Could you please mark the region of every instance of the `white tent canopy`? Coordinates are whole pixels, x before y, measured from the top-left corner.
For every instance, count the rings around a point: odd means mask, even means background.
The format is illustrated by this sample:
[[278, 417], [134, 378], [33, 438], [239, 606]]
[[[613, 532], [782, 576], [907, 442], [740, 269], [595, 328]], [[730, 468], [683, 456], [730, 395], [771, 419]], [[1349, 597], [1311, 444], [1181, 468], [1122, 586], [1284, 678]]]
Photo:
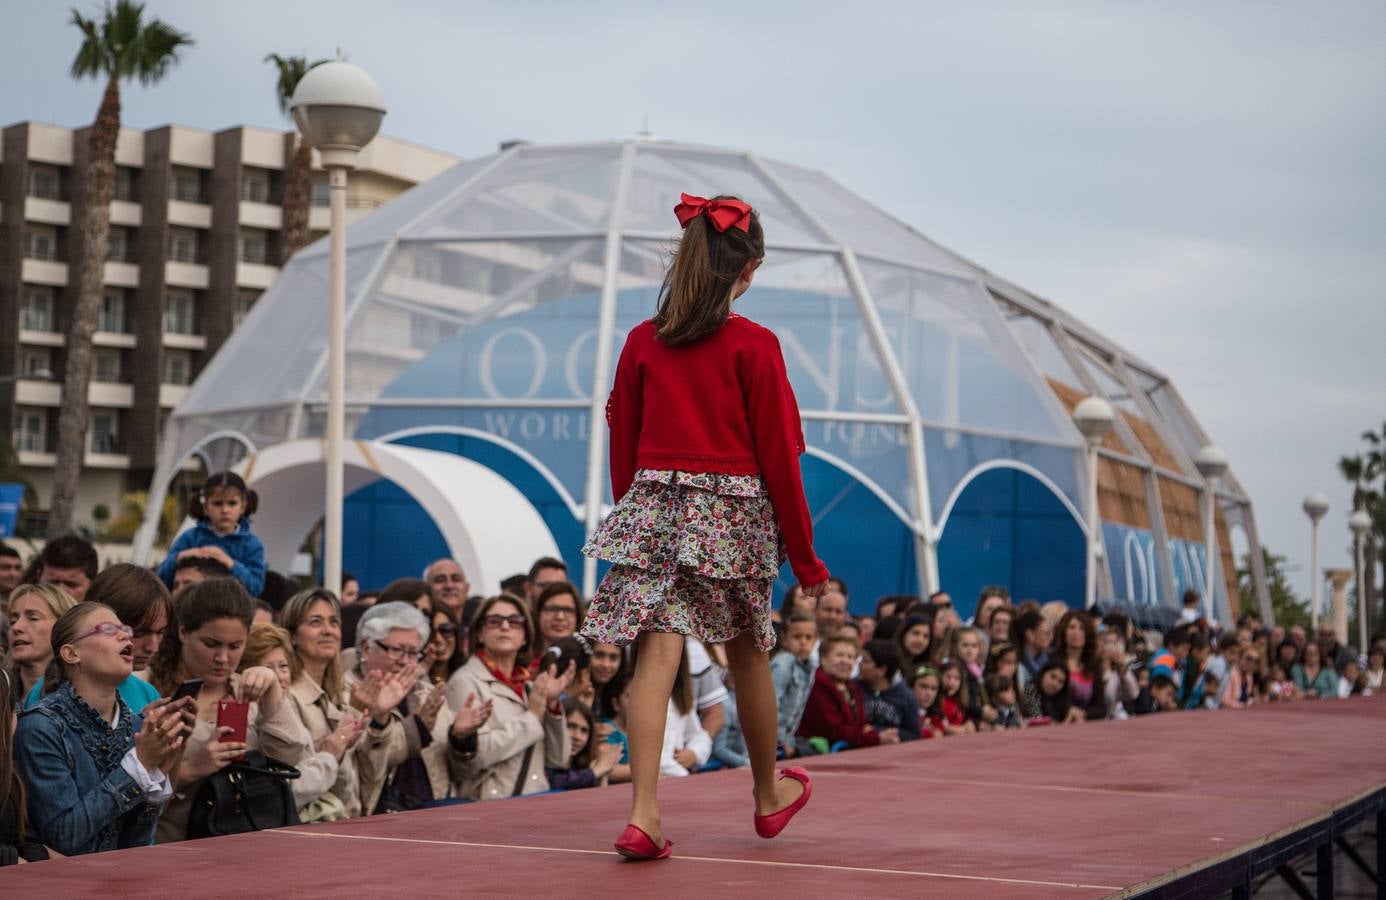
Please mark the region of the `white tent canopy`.
[[[513, 572], [527, 570], [536, 553], [555, 557], [559, 553], [550, 531], [528, 500], [504, 479], [486, 467], [456, 455], [379, 442], [349, 441], [344, 446], [345, 486], [348, 493], [385, 478], [406, 491], [423, 507], [444, 537], [451, 554], [475, 585], [496, 584]], [[266, 564], [271, 570], [288, 571], [299, 546], [325, 509], [324, 441], [316, 439], [301, 439], [269, 447], [242, 460], [233, 468], [260, 497], [254, 530], [265, 546]]]

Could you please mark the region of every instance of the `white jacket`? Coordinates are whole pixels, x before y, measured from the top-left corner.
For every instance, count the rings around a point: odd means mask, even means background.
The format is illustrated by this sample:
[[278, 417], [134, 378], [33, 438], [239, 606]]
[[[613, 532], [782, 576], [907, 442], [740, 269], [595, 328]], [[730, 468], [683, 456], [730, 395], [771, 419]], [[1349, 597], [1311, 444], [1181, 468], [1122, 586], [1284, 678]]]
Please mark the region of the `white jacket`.
[[660, 768], [661, 776], [683, 777], [692, 773], [674, 759], [675, 752], [682, 749], [692, 750], [695, 755], [694, 770], [707, 763], [712, 751], [712, 738], [702, 727], [696, 708], [685, 714], [681, 713], [671, 699], [667, 713]]

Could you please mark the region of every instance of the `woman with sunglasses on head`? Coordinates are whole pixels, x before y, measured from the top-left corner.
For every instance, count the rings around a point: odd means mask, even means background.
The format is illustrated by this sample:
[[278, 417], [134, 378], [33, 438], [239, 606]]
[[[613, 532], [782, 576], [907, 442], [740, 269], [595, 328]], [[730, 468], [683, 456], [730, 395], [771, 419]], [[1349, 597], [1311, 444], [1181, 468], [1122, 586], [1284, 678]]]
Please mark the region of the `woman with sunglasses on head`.
[[463, 704], [455, 713], [445, 703], [445, 686], [431, 684], [421, 666], [431, 634], [427, 617], [407, 601], [379, 602], [363, 615], [357, 627], [357, 667], [345, 675], [350, 706], [370, 717], [362, 750], [356, 757], [363, 814], [403, 811], [456, 802], [472, 769], [477, 730], [490, 714], [484, 703]]
[[476, 649], [472, 656], [447, 682], [448, 704], [459, 710], [481, 705], [490, 710], [489, 721], [478, 731], [476, 753], [464, 791], [467, 797], [484, 800], [544, 792], [550, 788], [544, 768], [568, 769], [570, 756], [570, 740], [561, 699], [575, 677], [576, 667], [573, 662], [560, 674], [547, 667], [532, 675], [528, 666], [536, 638], [534, 624], [524, 603], [511, 595], [501, 595], [484, 600], [468, 628]]
[[458, 623], [453, 610], [446, 606], [432, 602], [428, 613], [431, 626], [431, 635], [426, 648], [426, 657], [432, 661], [426, 676], [433, 685], [445, 684], [452, 674], [465, 663], [466, 657]]
[[53, 660], [45, 677], [46, 695], [37, 705], [21, 714], [15, 734], [15, 762], [27, 790], [27, 825], [33, 837], [67, 856], [151, 844], [163, 805], [173, 793], [170, 775], [179, 766], [193, 719], [193, 700], [155, 701], [137, 715], [122, 700], [117, 688], [132, 673], [132, 631], [108, 606], [86, 601], [65, 612], [51, 628]]

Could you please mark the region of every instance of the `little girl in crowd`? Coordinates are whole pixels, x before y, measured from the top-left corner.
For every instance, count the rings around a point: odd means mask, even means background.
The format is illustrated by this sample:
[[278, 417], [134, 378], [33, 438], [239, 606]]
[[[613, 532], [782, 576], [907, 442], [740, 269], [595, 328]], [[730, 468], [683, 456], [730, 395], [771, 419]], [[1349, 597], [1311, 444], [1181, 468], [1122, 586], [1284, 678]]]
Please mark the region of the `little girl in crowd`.
[[943, 718], [939, 703], [941, 684], [939, 674], [935, 669], [927, 666], [918, 666], [909, 678], [910, 687], [914, 692], [920, 711], [920, 730], [921, 738], [941, 737], [945, 735]]
[[252, 598], [259, 596], [264, 586], [265, 568], [263, 543], [250, 531], [250, 517], [255, 513], [258, 501], [256, 493], [249, 490], [241, 477], [232, 472], [224, 471], [211, 476], [190, 503], [188, 513], [197, 524], [178, 536], [157, 572], [167, 586], [172, 587], [178, 560], [188, 557], [205, 557], [226, 566], [232, 576], [238, 579]]
[[939, 706], [942, 714], [944, 734], [951, 735], [969, 733], [977, 730], [976, 722], [969, 717], [970, 699], [967, 689], [967, 673], [963, 663], [957, 659], [950, 659], [943, 663], [940, 675], [941, 697]]
[[809, 773], [793, 766], [776, 775], [777, 714], [767, 651], [775, 645], [770, 596], [779, 566], [781, 541], [806, 598], [821, 596], [830, 575], [812, 548], [812, 526], [797, 458], [805, 449], [800, 417], [778, 341], [771, 331], [731, 312], [732, 303], [748, 289], [766, 251], [759, 218], [749, 205], [733, 197], [700, 198], [684, 194], [674, 211], [684, 233], [662, 287], [654, 317], [633, 329], [626, 339], [607, 404], [613, 508], [583, 552], [613, 563], [594, 597], [581, 634], [592, 642], [639, 645], [627, 721], [634, 792], [628, 824], [615, 845], [619, 853], [633, 859], [667, 859], [672, 845], [663, 839], [656, 793], [669, 699], [687, 635], [725, 646], [754, 779], [754, 827], [761, 837], [775, 837], [811, 796]]

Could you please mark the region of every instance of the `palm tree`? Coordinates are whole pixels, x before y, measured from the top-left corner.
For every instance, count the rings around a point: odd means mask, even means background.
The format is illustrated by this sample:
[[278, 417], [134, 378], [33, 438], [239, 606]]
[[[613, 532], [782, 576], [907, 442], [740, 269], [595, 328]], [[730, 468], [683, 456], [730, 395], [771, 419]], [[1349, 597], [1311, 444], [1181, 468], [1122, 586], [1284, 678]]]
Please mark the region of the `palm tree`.
[[88, 410], [87, 396], [92, 366], [92, 338], [101, 296], [115, 174], [114, 154], [120, 127], [120, 81], [136, 78], [144, 85], [156, 84], [178, 60], [179, 49], [193, 44], [192, 38], [157, 19], [144, 20], [144, 4], [120, 0], [106, 6], [100, 17], [87, 18], [74, 9], [71, 23], [82, 32], [82, 41], [70, 70], [75, 79], [91, 78], [104, 79], [106, 83], [94, 125], [89, 132], [88, 159], [84, 187], [85, 209], [81, 223], [82, 243], [77, 298], [67, 330], [65, 368], [58, 428], [58, 444], [48, 528], [50, 538], [70, 531], [79, 475], [84, 458]]
[[[308, 243], [312, 193], [311, 176], [311, 145], [304, 135], [297, 134], [295, 148], [286, 167], [282, 205], [282, 231], [284, 243], [284, 261], [299, 249]], [[278, 69], [276, 92], [279, 109], [286, 116], [290, 114], [289, 105], [300, 80], [312, 68], [328, 60], [319, 60], [309, 63], [304, 55], [285, 57], [272, 53], [265, 57], [265, 62], [273, 63]]]

